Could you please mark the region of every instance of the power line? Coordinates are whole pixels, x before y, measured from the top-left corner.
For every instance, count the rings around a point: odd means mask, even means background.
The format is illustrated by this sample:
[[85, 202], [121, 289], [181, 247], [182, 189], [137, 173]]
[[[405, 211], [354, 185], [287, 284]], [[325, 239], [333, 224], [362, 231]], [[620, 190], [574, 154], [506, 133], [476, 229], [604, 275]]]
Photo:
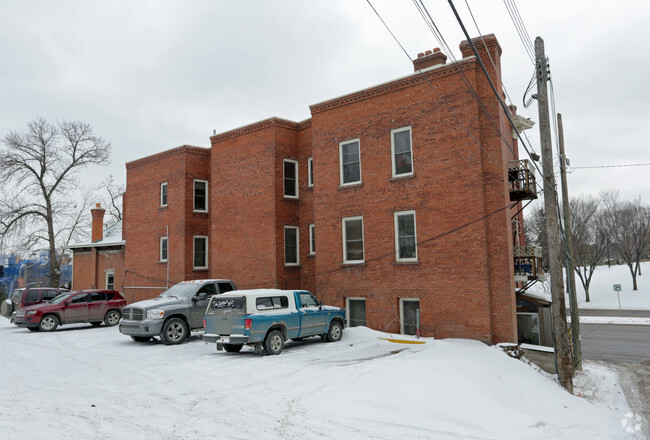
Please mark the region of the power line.
[[570, 167], [573, 169], [588, 169], [609, 168], [634, 167], [645, 166], [650, 166], [650, 163], [632, 163], [634, 164], [630, 164], [608, 165], [585, 166]]
[[534, 46], [519, 12], [514, 0], [504, 0], [504, 3], [512, 21], [514, 25], [526, 51], [533, 64], [535, 64], [535, 55]]

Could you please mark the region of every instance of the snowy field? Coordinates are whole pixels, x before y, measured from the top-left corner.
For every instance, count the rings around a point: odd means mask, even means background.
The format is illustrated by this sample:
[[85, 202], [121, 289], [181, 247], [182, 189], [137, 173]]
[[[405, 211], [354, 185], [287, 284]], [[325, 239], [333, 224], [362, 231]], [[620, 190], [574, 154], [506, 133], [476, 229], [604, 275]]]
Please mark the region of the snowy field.
[[630, 411], [617, 382], [617, 374], [598, 363], [587, 363], [584, 371], [574, 380], [581, 397], [569, 395], [549, 376], [534, 367], [505, 355], [501, 350], [475, 341], [422, 339], [424, 344], [393, 343], [381, 338], [404, 338], [361, 328], [346, 329], [341, 342], [328, 344], [314, 338], [297, 343], [289, 342], [281, 356], [258, 356], [247, 350], [237, 354], [217, 352], [214, 346], [203, 343], [197, 335], [181, 346], [165, 346], [158, 342], [139, 344], [120, 334], [116, 327], [65, 326], [52, 333], [34, 333], [16, 327], [0, 317], [0, 365], [4, 378], [1, 396], [0, 439], [258, 439], [518, 439], [636, 439], [640, 433], [627, 433], [621, 422]]

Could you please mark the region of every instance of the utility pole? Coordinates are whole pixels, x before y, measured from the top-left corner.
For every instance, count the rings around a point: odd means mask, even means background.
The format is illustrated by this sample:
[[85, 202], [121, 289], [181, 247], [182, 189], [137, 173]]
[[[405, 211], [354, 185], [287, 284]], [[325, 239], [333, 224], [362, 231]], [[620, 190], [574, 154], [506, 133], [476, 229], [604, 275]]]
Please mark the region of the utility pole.
[[540, 138], [544, 179], [545, 220], [548, 240], [549, 264], [551, 283], [552, 309], [556, 362], [560, 384], [573, 395], [572, 375], [573, 371], [570, 353], [570, 346], [567, 328], [562, 269], [562, 250], [560, 240], [560, 234], [553, 161], [547, 86], [548, 76], [548, 64], [544, 50], [544, 43], [541, 37], [537, 37], [535, 41], [538, 111], [540, 127]]
[[579, 318], [577, 302], [577, 297], [574, 268], [573, 255], [572, 237], [570, 217], [570, 208], [568, 192], [567, 175], [566, 167], [567, 163], [564, 146], [563, 127], [561, 114], [557, 114], [557, 118], [559, 137], [560, 165], [562, 189], [563, 211], [565, 231], [565, 237], [567, 260], [567, 266], [566, 268], [568, 281], [571, 319], [571, 340], [573, 356], [573, 367], [582, 371], [582, 361]]

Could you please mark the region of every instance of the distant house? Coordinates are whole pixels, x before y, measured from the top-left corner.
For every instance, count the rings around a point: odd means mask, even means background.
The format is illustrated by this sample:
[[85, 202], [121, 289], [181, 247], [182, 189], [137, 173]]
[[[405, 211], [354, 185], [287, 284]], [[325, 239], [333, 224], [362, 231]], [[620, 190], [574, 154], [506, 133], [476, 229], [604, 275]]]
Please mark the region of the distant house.
[[125, 241], [122, 235], [122, 222], [120, 221], [103, 230], [103, 219], [105, 211], [99, 203], [91, 210], [92, 220], [92, 232], [90, 241], [66, 247], [73, 252], [72, 288], [76, 290], [93, 289], [114, 289], [123, 292], [125, 272]]

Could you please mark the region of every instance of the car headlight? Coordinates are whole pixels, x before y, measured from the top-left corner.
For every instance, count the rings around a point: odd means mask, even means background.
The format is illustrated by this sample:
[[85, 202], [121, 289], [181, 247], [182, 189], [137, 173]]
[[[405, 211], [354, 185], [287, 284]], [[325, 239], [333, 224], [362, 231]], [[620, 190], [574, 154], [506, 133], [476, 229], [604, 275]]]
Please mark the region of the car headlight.
[[30, 310], [32, 311], [28, 311], [27, 310], [26, 315], [32, 315], [36, 314], [36, 311], [34, 310]]
[[154, 309], [156, 310], [151, 310], [147, 311], [147, 319], [162, 319], [164, 314], [164, 310]]

